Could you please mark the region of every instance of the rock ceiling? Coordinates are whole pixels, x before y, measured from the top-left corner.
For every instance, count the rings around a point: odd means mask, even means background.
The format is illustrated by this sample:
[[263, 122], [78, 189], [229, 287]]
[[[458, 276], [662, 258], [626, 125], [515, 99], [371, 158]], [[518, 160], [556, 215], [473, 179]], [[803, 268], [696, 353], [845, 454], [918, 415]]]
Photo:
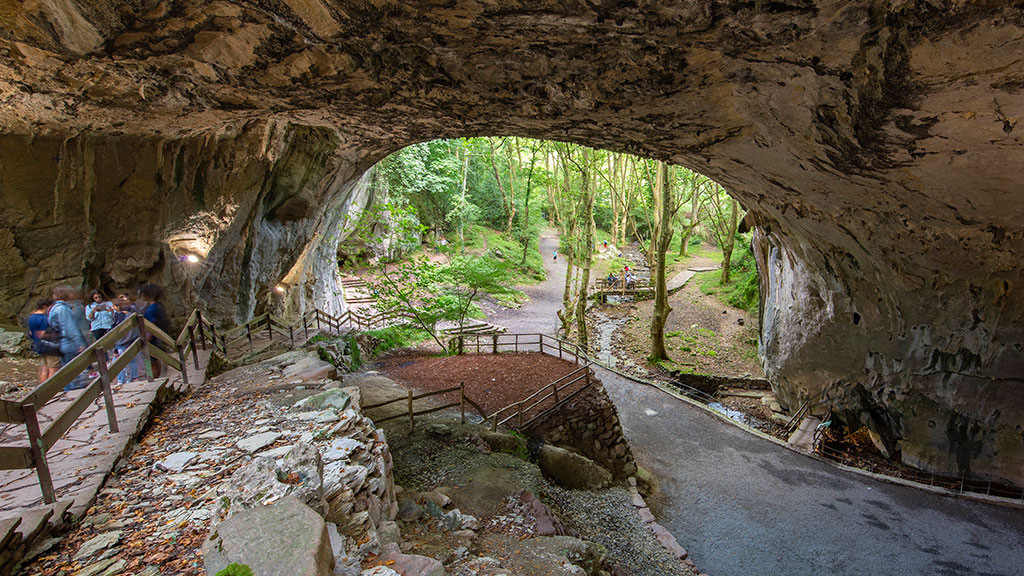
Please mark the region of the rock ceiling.
[[[759, 223], [756, 247], [763, 277], [762, 344], [766, 367], [780, 396], [793, 405], [807, 399], [869, 425], [884, 446], [913, 466], [1024, 484], [1024, 269], [1022, 114], [1024, 110], [1024, 11], [1011, 1], [591, 1], [454, 0], [443, 2], [290, 0], [226, 1], [3, 0], [0, 4], [0, 295], [6, 317], [25, 312], [29, 300], [59, 281], [120, 288], [148, 277], [172, 286], [178, 310], [200, 301], [228, 321], [267, 307], [338, 306], [327, 285], [343, 207], [370, 201], [359, 178], [377, 159], [407, 144], [432, 138], [489, 134], [514, 134], [571, 141], [670, 160], [713, 176], [734, 192]], [[184, 271], [175, 258], [181, 245], [204, 253], [202, 269]], [[292, 287], [281, 302], [269, 290], [281, 281]]]

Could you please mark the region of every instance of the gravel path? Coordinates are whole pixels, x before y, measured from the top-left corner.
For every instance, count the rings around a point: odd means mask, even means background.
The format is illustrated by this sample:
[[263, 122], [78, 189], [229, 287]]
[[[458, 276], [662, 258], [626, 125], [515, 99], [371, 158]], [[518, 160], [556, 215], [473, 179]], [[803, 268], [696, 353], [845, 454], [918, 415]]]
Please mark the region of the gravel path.
[[1024, 564], [1024, 511], [951, 498], [865, 478], [793, 452], [748, 433], [655, 388], [632, 383], [601, 368], [597, 372], [618, 409], [625, 433], [639, 463], [650, 470], [660, 482], [663, 495], [657, 519], [677, 537], [701, 571], [717, 576], [780, 576], [889, 574], [963, 576], [980, 574], [1010, 576], [1019, 575]]

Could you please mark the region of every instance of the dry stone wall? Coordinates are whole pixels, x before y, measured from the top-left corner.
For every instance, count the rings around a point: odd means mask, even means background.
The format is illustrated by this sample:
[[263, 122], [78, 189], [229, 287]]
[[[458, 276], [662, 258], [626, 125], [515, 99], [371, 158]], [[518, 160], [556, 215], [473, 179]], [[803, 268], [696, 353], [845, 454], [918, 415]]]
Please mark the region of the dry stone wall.
[[548, 443], [570, 447], [611, 471], [615, 479], [621, 480], [635, 474], [637, 469], [630, 447], [624, 436], [615, 406], [600, 383], [595, 383], [586, 391], [570, 401], [529, 431], [529, 435], [541, 437]]

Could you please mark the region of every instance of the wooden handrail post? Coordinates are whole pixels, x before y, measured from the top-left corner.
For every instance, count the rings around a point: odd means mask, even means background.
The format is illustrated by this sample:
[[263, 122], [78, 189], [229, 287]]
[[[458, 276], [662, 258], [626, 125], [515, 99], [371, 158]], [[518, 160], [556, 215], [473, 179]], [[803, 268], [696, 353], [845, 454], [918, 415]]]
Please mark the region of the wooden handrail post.
[[492, 335], [492, 353], [497, 355], [498, 351], [498, 336], [499, 335], [496, 334]]
[[188, 330], [189, 334], [189, 339], [191, 344], [191, 348], [194, 366], [195, 370], [199, 370], [198, 353], [196, 346], [195, 335], [195, 330], [193, 326], [189, 326]]
[[200, 342], [203, 350], [206, 351], [206, 338], [205, 331], [203, 323], [202, 314], [201, 310], [197, 309], [197, 323], [199, 331], [200, 338]]
[[465, 386], [464, 382], [460, 382], [460, 403], [461, 423], [465, 425]]
[[100, 376], [108, 420], [108, 426], [111, 433], [116, 433], [119, 431], [117, 421], [114, 402], [111, 389], [110, 381], [105, 352], [101, 346], [94, 350], [98, 371]]
[[517, 405], [517, 428], [521, 428], [523, 419], [523, 401], [520, 401]]
[[308, 321], [305, 315], [302, 317], [303, 331], [304, 341], [308, 341], [309, 337], [308, 332]]
[[563, 344], [561, 340], [559, 338], [558, 343], [559, 360], [563, 358]]
[[413, 398], [413, 391], [410, 389], [408, 392], [408, 409], [410, 421], [410, 430], [414, 429], [414, 421]]
[[289, 326], [289, 330], [290, 344], [291, 348], [295, 348], [294, 331], [293, 326]]
[[589, 367], [585, 367], [585, 374], [584, 372], [585, 380], [585, 387], [589, 387], [591, 382], [590, 375], [590, 371]]
[[26, 403], [22, 408], [29, 439], [30, 451], [41, 489], [44, 503], [50, 504], [56, 501], [52, 480], [45, 453], [35, 405]]
[[317, 330], [319, 331], [321, 330], [320, 321], [320, 313], [319, 309], [315, 309], [315, 319]]
[[189, 384], [187, 370], [187, 363], [183, 347], [179, 346], [177, 350], [181, 371], [182, 381], [186, 389], [190, 387]]
[[558, 393], [557, 381], [551, 384], [553, 397], [556, 404], [559, 402]]
[[497, 431], [498, 423], [498, 416], [496, 412], [493, 416], [492, 429], [493, 433]]
[[246, 323], [246, 327], [247, 334], [249, 345], [250, 354], [253, 350], [253, 341], [251, 325], [251, 324]]
[[273, 340], [273, 335], [272, 322], [271, 317], [269, 311], [265, 315], [265, 319], [267, 323], [268, 337], [272, 343]]
[[139, 330], [139, 336], [142, 343], [142, 351], [145, 364], [145, 368], [147, 380], [151, 382], [154, 380], [153, 373], [152, 358], [148, 333], [146, 329], [144, 316], [138, 315], [137, 319]]

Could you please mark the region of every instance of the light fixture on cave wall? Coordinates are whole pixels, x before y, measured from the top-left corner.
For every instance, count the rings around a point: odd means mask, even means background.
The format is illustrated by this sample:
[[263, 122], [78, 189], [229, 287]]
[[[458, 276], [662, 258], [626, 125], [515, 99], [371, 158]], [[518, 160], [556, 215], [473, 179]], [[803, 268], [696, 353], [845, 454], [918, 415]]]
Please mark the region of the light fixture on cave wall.
[[189, 233], [172, 236], [166, 240], [169, 249], [177, 265], [171, 267], [172, 276], [183, 286], [185, 294], [185, 299], [189, 306], [196, 307], [199, 303], [195, 282], [206, 270], [207, 263], [206, 258], [209, 252], [210, 246], [206, 240], [194, 234]]

